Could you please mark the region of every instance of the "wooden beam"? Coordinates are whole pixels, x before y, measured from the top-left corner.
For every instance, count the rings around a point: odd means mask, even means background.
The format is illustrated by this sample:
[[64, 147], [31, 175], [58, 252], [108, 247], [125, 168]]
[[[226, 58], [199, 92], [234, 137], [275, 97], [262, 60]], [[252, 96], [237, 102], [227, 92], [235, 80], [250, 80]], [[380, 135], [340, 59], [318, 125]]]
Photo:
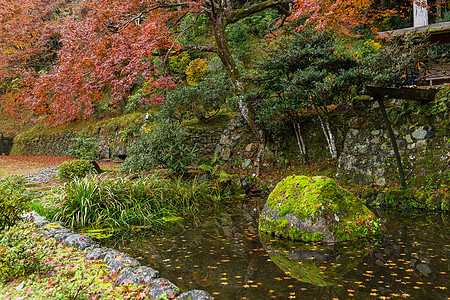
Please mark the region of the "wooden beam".
[[437, 23], [419, 27], [412, 27], [395, 30], [382, 32], [379, 33], [379, 37], [382, 38], [390, 36], [396, 36], [411, 32], [428, 32], [431, 34], [439, 32], [450, 32], [450, 22], [443, 22], [441, 23]]
[[411, 100], [421, 102], [428, 102], [434, 100], [436, 94], [438, 90], [437, 88], [428, 87], [424, 88], [414, 87], [408, 87], [392, 88], [386, 87], [364, 86], [365, 93], [373, 97], [382, 97], [386, 96], [390, 98]]
[[384, 104], [384, 97], [378, 95], [374, 97], [377, 102], [379, 103], [381, 113], [385, 123], [389, 135], [396, 159], [397, 167], [399, 175], [400, 185], [402, 188], [406, 188], [406, 184], [404, 172], [402, 163], [401, 158], [395, 136], [392, 129], [391, 125], [386, 112]]

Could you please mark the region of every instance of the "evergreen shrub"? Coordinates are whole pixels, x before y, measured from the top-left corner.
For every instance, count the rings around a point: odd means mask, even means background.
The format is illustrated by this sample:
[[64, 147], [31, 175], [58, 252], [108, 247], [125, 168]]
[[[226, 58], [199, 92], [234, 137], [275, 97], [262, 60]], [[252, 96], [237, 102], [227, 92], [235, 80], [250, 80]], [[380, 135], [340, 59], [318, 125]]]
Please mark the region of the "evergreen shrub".
[[152, 126], [143, 132], [138, 140], [134, 142], [128, 150], [128, 155], [121, 167], [122, 171], [128, 172], [149, 171], [155, 168], [166, 168], [181, 174], [187, 172], [187, 167], [191, 165], [195, 162], [197, 149], [188, 143], [189, 137], [187, 130], [183, 127], [171, 121], [163, 120], [162, 122], [153, 124]]
[[71, 181], [76, 178], [82, 178], [90, 174], [95, 172], [93, 165], [89, 161], [82, 159], [78, 159], [80, 160], [76, 160], [64, 162], [58, 167], [58, 176], [61, 180], [66, 181]]

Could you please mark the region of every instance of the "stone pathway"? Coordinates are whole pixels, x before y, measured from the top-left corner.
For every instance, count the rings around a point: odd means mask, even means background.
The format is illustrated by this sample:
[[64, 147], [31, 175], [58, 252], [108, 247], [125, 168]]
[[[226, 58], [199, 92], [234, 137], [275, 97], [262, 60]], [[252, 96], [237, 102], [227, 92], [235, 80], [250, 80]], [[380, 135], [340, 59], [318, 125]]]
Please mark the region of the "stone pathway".
[[28, 185], [29, 184], [42, 184], [50, 182], [56, 179], [57, 177], [57, 172], [58, 166], [53, 166], [41, 170], [35, 173], [30, 174], [26, 176]]

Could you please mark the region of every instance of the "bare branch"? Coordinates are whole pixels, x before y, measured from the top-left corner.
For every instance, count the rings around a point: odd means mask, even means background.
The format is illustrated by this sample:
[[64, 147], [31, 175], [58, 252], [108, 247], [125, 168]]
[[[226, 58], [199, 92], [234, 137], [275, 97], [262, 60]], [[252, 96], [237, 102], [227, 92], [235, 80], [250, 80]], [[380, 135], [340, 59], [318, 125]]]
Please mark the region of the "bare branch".
[[231, 11], [227, 14], [226, 19], [227, 24], [231, 24], [256, 13], [263, 11], [269, 8], [276, 8], [285, 15], [289, 14], [289, 10], [284, 9], [282, 5], [288, 4], [292, 2], [291, 0], [266, 0], [266, 1], [252, 5], [251, 7], [243, 9], [239, 9]]
[[152, 56], [160, 57], [165, 56], [163, 57], [168, 57], [178, 55], [183, 52], [191, 50], [195, 50], [203, 52], [208, 52], [217, 53], [217, 48], [212, 46], [191, 45], [190, 45], [184, 45], [182, 47], [171, 52], [169, 51], [166, 52], [152, 53]]
[[273, 27], [271, 26], [274, 25], [281, 19], [279, 18], [275, 19], [274, 21], [269, 24], [267, 29], [268, 29], [269, 32], [275, 31], [283, 27], [287, 17], [288, 16], [284, 15], [279, 24]]

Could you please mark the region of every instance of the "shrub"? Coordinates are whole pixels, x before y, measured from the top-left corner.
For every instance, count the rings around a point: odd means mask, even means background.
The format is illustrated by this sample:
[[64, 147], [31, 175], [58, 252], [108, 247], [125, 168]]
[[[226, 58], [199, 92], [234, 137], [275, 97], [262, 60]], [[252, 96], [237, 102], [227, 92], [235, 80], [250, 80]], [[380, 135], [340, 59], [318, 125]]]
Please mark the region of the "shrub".
[[0, 180], [0, 231], [11, 227], [19, 220], [21, 215], [25, 209], [31, 198], [30, 195], [24, 187], [25, 181], [24, 177], [20, 176], [9, 176]]
[[128, 151], [128, 155], [121, 167], [122, 171], [130, 172], [143, 171], [148, 171], [154, 168], [163, 167], [178, 173], [186, 173], [187, 167], [195, 162], [195, 154], [197, 150], [192, 146], [188, 144], [189, 135], [186, 129], [170, 121], [165, 120], [160, 123], [156, 123], [149, 129], [142, 133], [140, 138], [132, 144]]
[[0, 234], [0, 254], [0, 283], [6, 283], [18, 278], [26, 276], [44, 268], [40, 263], [44, 256], [44, 252], [36, 247], [36, 240], [28, 235], [29, 233], [26, 229], [25, 225], [23, 223], [13, 227], [11, 227]]
[[83, 159], [68, 161], [62, 163], [58, 168], [58, 177], [62, 180], [66, 181], [70, 181], [76, 178], [82, 178], [89, 174], [96, 172], [94, 168], [90, 162]]
[[[232, 95], [232, 85], [225, 72], [211, 65], [208, 71], [204, 70], [197, 73], [191, 70], [192, 75], [196, 74], [196, 79], [191, 79], [191, 84], [181, 85], [175, 89], [168, 91], [165, 100], [162, 105], [160, 113], [161, 117], [176, 121], [181, 124], [185, 120], [196, 118], [202, 123], [206, 122], [217, 114], [221, 108]], [[202, 75], [207, 75], [206, 77]]]
[[91, 138], [79, 136], [81, 137], [76, 137], [72, 139], [72, 144], [69, 148], [67, 154], [74, 157], [81, 159], [90, 160], [95, 160], [96, 158], [96, 154], [98, 147], [99, 146], [96, 138], [94, 137], [89, 137]]

